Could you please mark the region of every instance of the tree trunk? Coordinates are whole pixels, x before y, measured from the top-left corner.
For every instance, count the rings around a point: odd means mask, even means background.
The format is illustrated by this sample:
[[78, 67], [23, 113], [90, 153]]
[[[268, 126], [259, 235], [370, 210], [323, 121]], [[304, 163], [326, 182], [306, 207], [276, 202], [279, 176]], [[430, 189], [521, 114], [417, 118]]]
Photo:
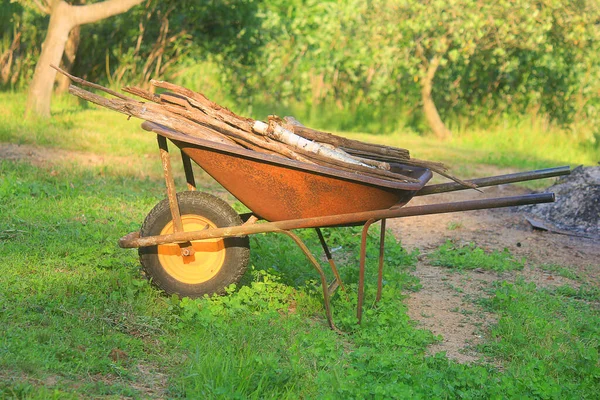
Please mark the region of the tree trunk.
[[29, 89], [26, 111], [26, 116], [33, 114], [42, 117], [50, 117], [50, 108], [51, 96], [56, 74], [56, 71], [50, 68], [50, 64], [59, 65], [62, 57], [69, 34], [73, 26], [69, 5], [63, 1], [53, 4], [48, 30], [45, 41], [42, 45], [42, 51], [36, 66], [33, 79]]
[[432, 58], [427, 67], [425, 75], [421, 82], [421, 93], [423, 105], [423, 111], [429, 125], [436, 137], [443, 140], [448, 138], [451, 136], [451, 132], [447, 128], [441, 118], [431, 95], [432, 91], [434, 77], [440, 63], [440, 57], [436, 55]]
[[[81, 29], [80, 26], [76, 26], [71, 30], [65, 47], [61, 68], [67, 72], [71, 73], [75, 60], [77, 51], [80, 41], [80, 33]], [[70, 79], [65, 75], [59, 73], [56, 77], [57, 86], [56, 93], [66, 93], [70, 84]]]
[[49, 65], [59, 65], [70, 33], [72, 29], [83, 24], [92, 23], [127, 11], [132, 7], [142, 2], [144, 0], [110, 0], [83, 6], [71, 6], [63, 0], [53, 0], [49, 2], [50, 8], [50, 20], [46, 38], [42, 46], [42, 52], [36, 66], [33, 79], [30, 85], [26, 110], [26, 117], [32, 114], [43, 117], [50, 117], [50, 105], [52, 92], [57, 72]]
[[13, 62], [14, 60], [14, 54], [20, 46], [20, 39], [23, 32], [15, 32], [15, 36], [10, 47], [0, 56], [0, 84], [5, 85], [10, 81]]

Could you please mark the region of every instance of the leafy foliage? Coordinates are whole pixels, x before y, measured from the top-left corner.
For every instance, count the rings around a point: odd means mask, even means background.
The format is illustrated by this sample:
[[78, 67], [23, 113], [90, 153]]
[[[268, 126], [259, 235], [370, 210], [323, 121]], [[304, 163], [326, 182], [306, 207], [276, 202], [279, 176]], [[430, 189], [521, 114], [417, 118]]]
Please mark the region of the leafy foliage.
[[[293, 113], [306, 122], [318, 122], [333, 129], [391, 132], [408, 127], [419, 132], [426, 130], [420, 114], [421, 91], [433, 60], [440, 63], [433, 75], [433, 98], [443, 117], [457, 128], [474, 123], [484, 127], [498, 124], [507, 115], [527, 115], [569, 127], [586, 142], [597, 143], [599, 60], [599, 7], [596, 1], [546, 0], [534, 3], [527, 0], [488, 2], [427, 0], [320, 1], [238, 0], [224, 2], [164, 1], [150, 0], [126, 13], [83, 28], [74, 73], [101, 83], [146, 85], [150, 78], [180, 80], [201, 91], [216, 87], [223, 100], [236, 107], [261, 109], [268, 106], [270, 112]], [[35, 8], [2, 0], [3, 41], [1, 49], [4, 55], [17, 34], [22, 34], [18, 48], [12, 54], [10, 79], [4, 81], [4, 87], [24, 87], [30, 79], [47, 20]]]
[[25, 87], [32, 78], [36, 63], [40, 53], [41, 47], [46, 31], [48, 20], [47, 16], [40, 14], [31, 8], [24, 7], [20, 4], [9, 0], [0, 0], [0, 32], [1, 36], [0, 45], [0, 88], [14, 88], [21, 89]]
[[281, 26], [280, 36], [266, 44], [258, 87], [278, 88], [270, 94], [283, 103], [299, 101], [311, 106], [327, 102], [356, 112], [365, 103], [374, 108], [391, 105], [399, 110], [413, 110], [420, 101], [420, 83], [428, 72], [428, 66], [436, 57], [441, 64], [435, 76], [434, 97], [438, 106], [446, 116], [479, 118], [480, 124], [492, 114], [532, 112], [547, 115], [563, 124], [584, 116], [595, 117], [597, 100], [592, 93], [598, 79], [593, 77], [596, 72], [599, 32], [596, 22], [599, 11], [596, 2], [543, 1], [533, 4], [526, 0], [514, 2], [428, 1], [381, 0], [370, 2], [305, 2], [289, 4], [287, 8], [288, 23], [281, 24], [281, 10], [270, 8], [280, 18], [270, 18], [272, 29]]
[[100, 24], [84, 27], [80, 52], [86, 56], [79, 58], [74, 71], [94, 81], [103, 81], [107, 70], [109, 80], [113, 85], [120, 86], [127, 83], [134, 83], [142, 86], [147, 85], [150, 79], [171, 79], [179, 74], [191, 64], [204, 60], [210, 55], [233, 65], [245, 65], [251, 62], [255, 47], [259, 49], [260, 43], [255, 32], [259, 29], [260, 23], [256, 15], [257, 2], [249, 0], [237, 0], [225, 2], [166, 1], [150, 0], [126, 14], [122, 14]]

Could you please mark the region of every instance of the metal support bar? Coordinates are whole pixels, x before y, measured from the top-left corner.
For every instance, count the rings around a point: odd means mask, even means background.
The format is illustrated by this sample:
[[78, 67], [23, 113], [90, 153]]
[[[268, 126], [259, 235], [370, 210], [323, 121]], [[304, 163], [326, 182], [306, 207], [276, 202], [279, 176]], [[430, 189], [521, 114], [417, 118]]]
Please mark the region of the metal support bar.
[[[173, 234], [180, 234], [184, 233], [183, 225], [178, 204], [175, 185], [172, 173], [171, 165], [168, 150], [168, 145], [165, 137], [157, 134], [157, 139], [159, 147], [167, 191], [167, 195], [171, 212], [173, 224]], [[182, 257], [194, 256], [195, 251], [190, 241], [185, 241], [179, 244]]]
[[158, 146], [160, 150], [160, 154], [165, 180], [167, 192], [167, 196], [172, 216], [174, 233], [183, 233], [183, 225], [181, 219], [180, 212], [177, 200], [176, 193], [175, 183], [174, 183], [166, 138], [160, 135], [157, 135]]
[[233, 237], [268, 232], [278, 232], [286, 230], [332, 226], [336, 225], [353, 224], [372, 219], [397, 218], [464, 211], [505, 207], [553, 202], [555, 199], [554, 192], [528, 195], [437, 204], [397, 208], [356, 213], [291, 220], [261, 223], [247, 226], [239, 226], [209, 229], [204, 231], [184, 232], [146, 237], [139, 237], [139, 232], [129, 234], [119, 240], [119, 245], [125, 248], [151, 246], [160, 244], [217, 238]]
[[379, 259], [377, 288], [376, 303], [381, 299], [382, 291], [383, 274], [384, 260], [385, 241], [386, 229], [386, 219], [381, 219], [380, 244]]
[[196, 185], [192, 166], [190, 157], [182, 150], [181, 149], [181, 154], [182, 162], [186, 178], [187, 186], [189, 191], [195, 191], [196, 189]]
[[362, 306], [364, 301], [365, 293], [365, 266], [367, 255], [367, 235], [369, 231], [369, 227], [378, 220], [374, 219], [371, 219], [364, 223], [366, 224], [363, 227], [362, 234], [360, 240], [360, 255], [358, 267], [358, 301], [356, 305], [356, 317], [358, 320], [359, 325], [362, 320]]
[[285, 234], [292, 238], [297, 245], [304, 253], [313, 266], [319, 274], [321, 281], [324, 300], [327, 319], [329, 324], [332, 329], [339, 333], [343, 333], [334, 325], [332, 314], [329, 295], [327, 281], [323, 270], [318, 262], [307, 247], [297, 235], [292, 232], [288, 231], [282, 231], [281, 233]]
[[[368, 230], [371, 225], [377, 221], [376, 219], [369, 219], [364, 225], [362, 231], [359, 264], [358, 300], [357, 309], [357, 314], [358, 324], [360, 324], [362, 319], [362, 312], [364, 300], [365, 268], [366, 264], [366, 244], [368, 236]], [[383, 275], [384, 255], [386, 219], [381, 219], [380, 243], [379, 254], [378, 277], [376, 303], [381, 299]]]
[[[320, 242], [325, 254], [334, 275], [336, 281], [343, 291], [346, 292], [346, 290], [342, 280], [339, 274], [339, 272], [336, 266], [330, 251], [320, 229], [321, 228], [315, 228]], [[338, 286], [333, 286], [336, 287]]]
[[[559, 167], [509, 174], [470, 180], [466, 182], [474, 183], [479, 187], [484, 187], [540, 179], [565, 175], [570, 174], [570, 166]], [[420, 196], [469, 189], [469, 188], [457, 183], [452, 182], [443, 184], [429, 185], [424, 187], [413, 196]]]
[[359, 264], [359, 274], [358, 291], [357, 310], [357, 314], [358, 324], [360, 324], [362, 319], [362, 313], [364, 298], [365, 265], [366, 261], [366, 243], [368, 234], [368, 230], [371, 224], [377, 221], [376, 219], [369, 219], [364, 225], [362, 230], [361, 241]]

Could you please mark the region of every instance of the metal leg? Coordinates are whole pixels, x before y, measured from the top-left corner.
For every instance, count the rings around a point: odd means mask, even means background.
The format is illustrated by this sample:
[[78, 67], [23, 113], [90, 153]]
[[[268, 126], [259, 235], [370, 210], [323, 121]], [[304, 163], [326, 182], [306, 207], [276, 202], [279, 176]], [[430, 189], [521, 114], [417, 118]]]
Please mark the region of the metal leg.
[[174, 232], [184, 232], [176, 196], [176, 190], [169, 157], [167, 141], [165, 137], [157, 135], [157, 139], [160, 150], [160, 154], [162, 163], [168, 198], [172, 216]]
[[[183, 225], [177, 200], [175, 184], [172, 173], [171, 165], [169, 157], [167, 141], [165, 137], [157, 135], [157, 139], [160, 151], [167, 192], [167, 196], [171, 212], [173, 224], [173, 229], [174, 233], [183, 232]], [[180, 243], [181, 255], [187, 257], [194, 255], [195, 251], [189, 241], [181, 244]]]
[[364, 290], [365, 272], [366, 250], [366, 244], [368, 229], [378, 219], [369, 219], [364, 225], [362, 230], [360, 255], [359, 270], [358, 294], [357, 313], [358, 324], [360, 324], [362, 319], [362, 313], [364, 298]]
[[334, 324], [331, 309], [327, 283], [325, 275], [320, 265], [310, 251], [298, 236], [292, 232], [288, 231], [279, 231], [282, 233], [287, 235], [294, 240], [294, 241], [298, 246], [304, 253], [318, 273], [319, 273], [322, 285], [325, 306], [328, 322], [331, 328], [337, 332], [342, 333]]
[[330, 251], [319, 227], [314, 229], [317, 233], [319, 240], [324, 251], [327, 259], [329, 263], [335, 278], [335, 280], [331, 286], [330, 285], [329, 294], [332, 295], [335, 290], [339, 285], [344, 292], [346, 292], [344, 285], [334, 261]]
[[182, 149], [181, 151], [181, 155], [187, 183], [188, 190], [193, 191], [197, 190], [196, 189], [196, 184], [195, 182], [193, 170], [190, 158]]
[[376, 301], [377, 303], [381, 299], [382, 291], [383, 272], [384, 260], [385, 237], [386, 233], [386, 219], [381, 219], [380, 246], [379, 258], [378, 279]]

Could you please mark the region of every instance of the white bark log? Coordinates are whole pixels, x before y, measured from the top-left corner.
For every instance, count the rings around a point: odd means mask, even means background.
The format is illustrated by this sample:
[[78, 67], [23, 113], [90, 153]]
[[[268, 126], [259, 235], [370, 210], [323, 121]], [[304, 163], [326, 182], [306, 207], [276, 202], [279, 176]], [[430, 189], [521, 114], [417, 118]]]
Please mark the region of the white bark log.
[[252, 127], [255, 132], [264, 135], [293, 147], [299, 148], [312, 153], [350, 164], [373, 168], [375, 168], [357, 160], [341, 150], [333, 149], [323, 146], [318, 143], [308, 140], [276, 124], [274, 125], [272, 130], [269, 129], [269, 125], [261, 121], [255, 121]]

